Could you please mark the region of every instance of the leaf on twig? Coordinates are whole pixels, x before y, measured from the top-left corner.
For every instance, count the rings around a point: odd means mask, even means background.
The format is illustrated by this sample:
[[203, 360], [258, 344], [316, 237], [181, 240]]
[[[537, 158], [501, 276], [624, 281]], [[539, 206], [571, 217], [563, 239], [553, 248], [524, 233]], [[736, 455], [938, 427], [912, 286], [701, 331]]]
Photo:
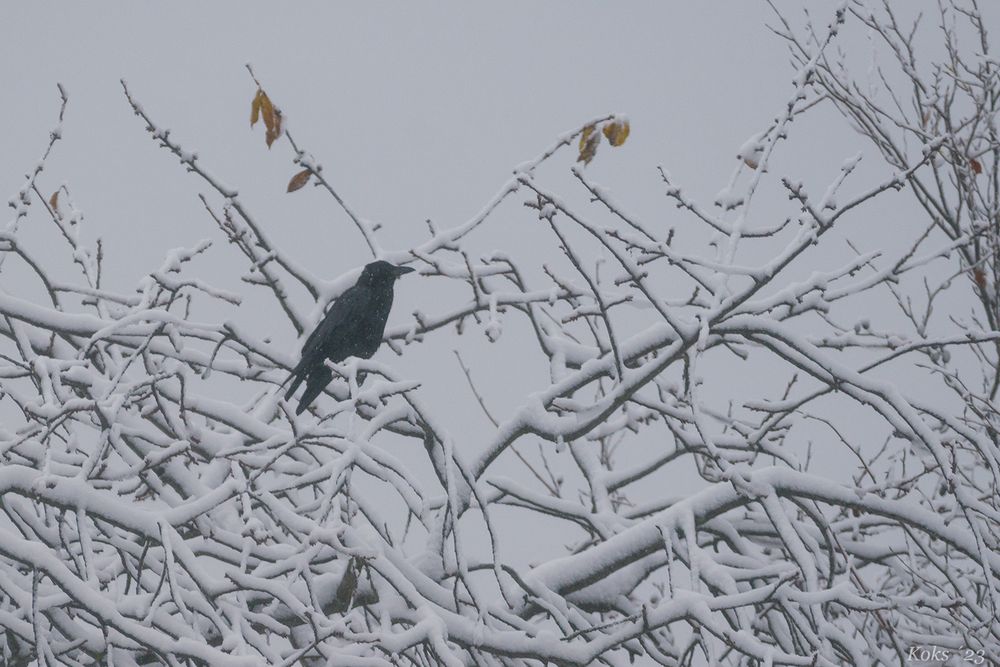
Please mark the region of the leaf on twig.
[[977, 175], [982, 173], [983, 169], [981, 163], [975, 158], [970, 158], [970, 164], [971, 170]]
[[983, 270], [977, 267], [973, 269], [973, 274], [974, 280], [978, 286], [982, 290], [986, 290], [986, 276]]
[[343, 612], [348, 610], [357, 588], [357, 572], [360, 566], [357, 558], [351, 558], [345, 569], [344, 573], [335, 593], [336, 611]]
[[628, 137], [630, 130], [629, 122], [623, 118], [617, 117], [603, 124], [599, 132], [596, 124], [590, 124], [584, 127], [580, 132], [578, 161], [588, 165], [595, 156], [600, 143], [602, 134], [606, 137], [610, 145], [614, 147], [621, 146]]
[[596, 132], [596, 127], [593, 123], [584, 127], [581, 133], [579, 144], [579, 155], [577, 161], [582, 162], [586, 165], [594, 158], [598, 146], [600, 142], [600, 133]]
[[58, 206], [59, 200], [59, 190], [56, 190], [51, 196], [49, 200], [49, 204], [54, 213], [57, 215], [59, 214], [59, 210]]
[[290, 193], [300, 189], [306, 185], [311, 175], [311, 171], [309, 169], [305, 169], [294, 175], [289, 182], [287, 188], [287, 192]]
[[279, 138], [282, 132], [282, 118], [280, 110], [275, 107], [263, 89], [258, 88], [251, 105], [251, 128], [255, 125], [258, 120], [263, 120], [266, 129], [265, 138], [267, 146], [270, 148], [274, 141]]
[[628, 121], [623, 119], [619, 120], [616, 119], [605, 124], [603, 128], [603, 133], [612, 147], [616, 147], [620, 146], [624, 143], [628, 136], [630, 131], [630, 126]]
[[281, 136], [282, 130], [282, 117], [280, 111], [273, 109], [273, 125], [269, 126], [265, 138], [269, 149], [274, 141]]
[[261, 104], [261, 97], [265, 95], [262, 90], [258, 88], [257, 92], [254, 97], [251, 104], [251, 115], [250, 124], [252, 128], [260, 118]]

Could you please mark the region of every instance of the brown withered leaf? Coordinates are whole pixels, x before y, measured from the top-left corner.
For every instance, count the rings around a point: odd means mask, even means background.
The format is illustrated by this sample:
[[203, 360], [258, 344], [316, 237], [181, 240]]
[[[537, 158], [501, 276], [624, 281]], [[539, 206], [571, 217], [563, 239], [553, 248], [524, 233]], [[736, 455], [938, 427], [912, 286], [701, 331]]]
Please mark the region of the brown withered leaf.
[[334, 602], [335, 603], [334, 610], [338, 612], [344, 612], [349, 609], [357, 587], [357, 575], [359, 567], [357, 558], [352, 558], [345, 569], [344, 573], [335, 593]]
[[49, 204], [53, 212], [57, 215], [59, 214], [58, 205], [59, 195], [60, 191], [56, 190], [51, 196], [49, 200]]
[[261, 90], [261, 115], [266, 128], [269, 130], [274, 126], [274, 107], [268, 96]]
[[972, 170], [976, 175], [981, 174], [983, 169], [981, 163], [975, 158], [970, 158], [970, 166]]
[[624, 120], [620, 121], [616, 120], [605, 124], [603, 128], [603, 133], [612, 147], [616, 147], [620, 146], [624, 143], [628, 136], [630, 131], [630, 126], [628, 122]]
[[980, 289], [985, 290], [986, 288], [986, 277], [985, 273], [978, 267], [973, 269], [973, 276], [976, 283]]
[[310, 170], [306, 169], [294, 175], [289, 182], [287, 188], [287, 192], [290, 193], [298, 190], [305, 186], [309, 180], [311, 174]]
[[262, 120], [266, 128], [265, 139], [267, 146], [270, 148], [274, 141], [280, 137], [282, 132], [282, 121], [281, 112], [273, 104], [266, 93], [259, 87], [251, 105], [251, 128], [255, 125], [258, 120]]
[[270, 148], [274, 141], [280, 137], [282, 132], [282, 117], [280, 111], [272, 107], [273, 113], [273, 124], [267, 128], [266, 137], [265, 137], [268, 148]]
[[600, 142], [600, 133], [596, 132], [596, 127], [593, 123], [584, 127], [581, 133], [579, 144], [579, 155], [577, 161], [582, 162], [586, 165], [595, 157], [597, 148]]
[[250, 124], [252, 128], [260, 118], [261, 108], [261, 98], [264, 94], [262, 90], [259, 87], [251, 103], [251, 115]]

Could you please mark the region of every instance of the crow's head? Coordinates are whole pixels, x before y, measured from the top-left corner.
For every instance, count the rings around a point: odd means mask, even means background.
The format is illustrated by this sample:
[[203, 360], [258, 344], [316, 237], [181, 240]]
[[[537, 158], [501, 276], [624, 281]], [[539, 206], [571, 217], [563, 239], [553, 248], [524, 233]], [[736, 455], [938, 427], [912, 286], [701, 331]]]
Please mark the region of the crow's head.
[[407, 273], [414, 271], [413, 267], [403, 266], [398, 266], [382, 260], [377, 260], [366, 265], [359, 280], [359, 283], [375, 285], [376, 284], [390, 284], [397, 278]]

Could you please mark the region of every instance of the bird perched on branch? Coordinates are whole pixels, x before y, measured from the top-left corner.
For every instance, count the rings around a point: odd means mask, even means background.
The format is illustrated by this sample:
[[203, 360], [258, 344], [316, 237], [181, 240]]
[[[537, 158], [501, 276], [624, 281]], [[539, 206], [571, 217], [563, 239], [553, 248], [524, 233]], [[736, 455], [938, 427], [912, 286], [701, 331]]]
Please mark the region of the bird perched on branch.
[[337, 364], [349, 357], [370, 358], [380, 346], [393, 300], [393, 287], [396, 279], [415, 269], [378, 260], [365, 266], [358, 281], [335, 300], [322, 321], [305, 341], [300, 360], [288, 378], [293, 381], [284, 398], [289, 400], [304, 380], [306, 387], [295, 413], [300, 415], [322, 391], [332, 378], [332, 372], [324, 362], [327, 358]]

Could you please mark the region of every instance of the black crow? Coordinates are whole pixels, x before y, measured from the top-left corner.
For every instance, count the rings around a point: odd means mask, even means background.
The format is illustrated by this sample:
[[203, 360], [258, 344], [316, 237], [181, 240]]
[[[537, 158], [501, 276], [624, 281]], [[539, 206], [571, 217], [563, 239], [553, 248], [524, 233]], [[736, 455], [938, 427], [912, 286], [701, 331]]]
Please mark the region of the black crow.
[[395, 279], [415, 269], [378, 260], [365, 266], [356, 284], [348, 289], [331, 305], [322, 321], [305, 341], [300, 361], [293, 370], [289, 379], [294, 379], [284, 398], [290, 399], [301, 383], [306, 381], [306, 387], [295, 412], [300, 415], [323, 390], [332, 378], [331, 370], [323, 363], [327, 358], [337, 364], [349, 357], [370, 358], [380, 346], [393, 299], [393, 287]]

